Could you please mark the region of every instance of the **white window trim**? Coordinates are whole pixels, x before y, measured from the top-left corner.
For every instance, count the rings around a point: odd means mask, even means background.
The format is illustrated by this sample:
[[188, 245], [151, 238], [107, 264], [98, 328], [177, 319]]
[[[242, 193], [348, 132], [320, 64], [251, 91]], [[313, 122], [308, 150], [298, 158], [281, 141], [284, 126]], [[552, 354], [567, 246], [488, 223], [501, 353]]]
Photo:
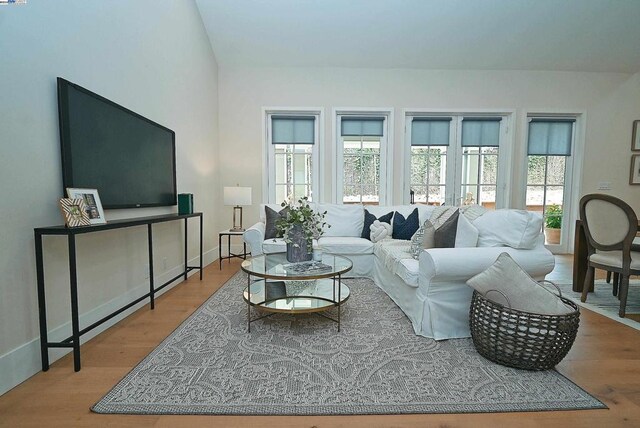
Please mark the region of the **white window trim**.
[[[579, 201], [582, 194], [582, 175], [585, 141], [585, 130], [587, 115], [586, 110], [574, 109], [540, 108], [524, 110], [520, 121], [521, 125], [520, 139], [523, 143], [521, 147], [521, 174], [519, 178], [520, 184], [520, 194], [518, 198], [518, 206], [522, 209], [526, 208], [526, 194], [528, 163], [528, 140], [529, 118], [534, 117], [571, 117], [575, 119], [570, 166], [565, 182], [565, 201], [563, 207], [563, 222], [560, 245], [547, 245], [547, 248], [555, 254], [573, 253], [574, 246], [575, 223], [579, 216]], [[571, 192], [566, 192], [568, 186]]]
[[263, 180], [262, 189], [262, 199], [264, 203], [279, 203], [283, 201], [275, 201], [275, 183], [271, 180], [270, 173], [274, 167], [274, 150], [270, 140], [271, 115], [276, 114], [293, 115], [297, 114], [312, 115], [316, 115], [315, 127], [316, 141], [312, 156], [313, 167], [311, 188], [314, 202], [322, 202], [322, 181], [324, 178], [323, 170], [324, 158], [323, 150], [324, 146], [324, 109], [320, 107], [262, 107], [263, 140], [262, 167], [262, 176]]
[[[409, 119], [416, 116], [444, 117], [459, 116], [502, 116], [502, 121], [499, 145], [499, 156], [497, 186], [500, 197], [496, 196], [496, 209], [511, 207], [509, 195], [512, 189], [511, 180], [513, 172], [513, 160], [515, 137], [514, 126], [516, 113], [514, 109], [503, 108], [493, 109], [441, 109], [407, 108], [402, 110], [402, 115], [404, 130], [401, 143], [400, 152], [403, 162], [403, 181], [401, 204], [410, 204], [410, 178], [411, 171], [410, 162], [410, 141], [411, 132]], [[454, 168], [447, 168], [447, 180], [455, 179], [454, 174], [460, 171], [462, 159], [459, 155]], [[456, 128], [452, 125], [453, 131], [450, 135], [450, 144], [454, 144], [461, 129], [461, 124], [456, 124]], [[447, 203], [453, 203], [458, 201], [451, 201], [452, 197], [447, 197]], [[447, 156], [447, 162], [450, 166], [449, 150]]]
[[392, 202], [391, 198], [393, 186], [392, 177], [393, 166], [394, 116], [394, 108], [377, 108], [341, 107], [343, 108], [332, 108], [332, 149], [333, 153], [332, 160], [332, 189], [331, 202], [338, 204], [343, 204], [342, 197], [343, 175], [342, 168], [338, 166], [343, 164], [343, 151], [339, 149], [342, 138], [340, 131], [340, 126], [339, 117], [343, 115], [374, 116], [384, 116], [384, 136], [381, 141], [381, 147], [380, 180], [383, 185], [380, 189], [380, 198], [379, 203], [381, 206], [390, 205]]

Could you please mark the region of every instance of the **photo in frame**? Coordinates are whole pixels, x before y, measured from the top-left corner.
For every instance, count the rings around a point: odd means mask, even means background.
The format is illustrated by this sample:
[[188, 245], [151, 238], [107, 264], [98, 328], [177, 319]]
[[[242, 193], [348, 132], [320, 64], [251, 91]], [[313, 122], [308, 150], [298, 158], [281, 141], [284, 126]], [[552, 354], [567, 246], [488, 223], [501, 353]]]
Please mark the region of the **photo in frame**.
[[632, 151], [640, 151], [640, 120], [637, 120], [633, 122], [632, 138]]
[[632, 155], [631, 160], [630, 185], [640, 185], [640, 154], [636, 154], [638, 155]]
[[83, 199], [85, 206], [85, 210], [89, 218], [90, 224], [94, 225], [97, 224], [105, 224], [106, 220], [97, 189], [75, 188], [67, 188], [67, 194], [69, 198], [76, 199]]
[[86, 205], [83, 199], [79, 198], [74, 199], [72, 198], [61, 198], [59, 201], [59, 205], [65, 222], [65, 226], [70, 227], [89, 226], [91, 225], [89, 217], [86, 210]]

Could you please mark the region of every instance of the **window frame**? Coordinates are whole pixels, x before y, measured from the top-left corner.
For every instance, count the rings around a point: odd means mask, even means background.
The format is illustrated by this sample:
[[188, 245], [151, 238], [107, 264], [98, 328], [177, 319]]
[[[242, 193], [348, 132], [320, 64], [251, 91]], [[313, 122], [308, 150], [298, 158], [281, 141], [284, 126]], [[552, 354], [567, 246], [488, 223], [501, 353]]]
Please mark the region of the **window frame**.
[[513, 121], [516, 111], [511, 109], [414, 109], [403, 109], [403, 122], [405, 130], [401, 147], [403, 162], [403, 177], [402, 196], [399, 202], [403, 204], [410, 204], [411, 176], [411, 121], [413, 117], [451, 117], [450, 134], [450, 144], [447, 150], [446, 192], [444, 204], [458, 206], [463, 198], [463, 195], [458, 195], [461, 191], [462, 153], [464, 149], [461, 145], [462, 125], [462, 117], [502, 117], [498, 150], [498, 167], [496, 183], [496, 209], [505, 208], [510, 206], [512, 167], [513, 148], [515, 140]]
[[517, 199], [519, 208], [526, 209], [526, 196], [527, 190], [529, 122], [531, 118], [570, 118], [575, 119], [572, 136], [571, 154], [565, 162], [565, 180], [563, 192], [564, 199], [563, 208], [563, 217], [560, 244], [544, 244], [553, 254], [566, 254], [574, 251], [574, 243], [575, 223], [578, 217], [578, 209], [582, 183], [581, 177], [584, 158], [586, 111], [578, 109], [572, 109], [562, 110], [550, 108], [539, 108], [537, 109], [528, 109], [523, 112], [521, 119], [520, 141], [522, 141], [521, 170], [519, 190], [520, 194]]
[[379, 200], [378, 204], [381, 206], [390, 205], [393, 186], [392, 180], [393, 160], [394, 108], [332, 108], [332, 127], [333, 141], [332, 147], [334, 155], [332, 157], [332, 202], [338, 204], [343, 204], [344, 168], [343, 170], [344, 156], [344, 151], [343, 138], [341, 134], [341, 118], [344, 116], [365, 117], [369, 116], [374, 117], [384, 117], [383, 126], [383, 137], [380, 138], [380, 166], [379, 189]]
[[323, 109], [314, 107], [262, 107], [263, 137], [263, 177], [262, 194], [264, 203], [274, 204], [283, 202], [276, 200], [275, 171], [275, 149], [272, 143], [272, 116], [312, 116], [315, 118], [314, 123], [314, 141], [311, 157], [312, 161], [311, 184], [311, 193], [313, 202], [322, 202], [322, 197], [321, 193], [322, 189], [323, 169], [323, 130], [324, 126], [323, 115]]

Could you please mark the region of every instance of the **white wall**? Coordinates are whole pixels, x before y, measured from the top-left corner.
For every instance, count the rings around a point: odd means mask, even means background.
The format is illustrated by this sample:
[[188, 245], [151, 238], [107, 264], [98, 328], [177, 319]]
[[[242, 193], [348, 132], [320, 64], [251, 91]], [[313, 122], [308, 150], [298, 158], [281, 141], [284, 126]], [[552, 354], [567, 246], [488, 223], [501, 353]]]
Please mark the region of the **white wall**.
[[[393, 203], [402, 203], [402, 147], [404, 132], [402, 110], [416, 108], [449, 110], [468, 109], [506, 109], [515, 111], [514, 178], [510, 184], [515, 190], [510, 205], [516, 208], [523, 199], [521, 179], [525, 149], [526, 113], [537, 111], [586, 113], [586, 129], [581, 194], [595, 192], [599, 181], [610, 181], [612, 189], [609, 193], [626, 199], [640, 214], [640, 186], [628, 185], [630, 162], [631, 126], [633, 119], [640, 119], [640, 74], [502, 71], [437, 71], [398, 69], [371, 69], [245, 68], [220, 66], [219, 78], [221, 165], [221, 184], [238, 182], [253, 187], [254, 206], [247, 209], [248, 225], [257, 220], [262, 191], [262, 106], [301, 107], [323, 107], [325, 115], [324, 180], [320, 198], [325, 201], [331, 201], [331, 145], [332, 107], [395, 107]], [[574, 203], [574, 215], [578, 207]]]
[[[61, 76], [176, 131], [178, 192], [193, 192], [196, 210], [204, 212], [205, 262], [214, 258], [218, 185], [217, 63], [194, 1], [175, 0], [158, 2], [154, 0], [64, 1], [29, 0], [27, 5], [0, 7], [0, 184], [0, 363], [0, 393], [39, 370], [38, 317], [35, 272], [33, 228], [58, 224], [62, 221], [57, 205], [62, 189], [57, 107], [56, 77]], [[78, 237], [79, 295], [82, 327], [106, 313], [114, 306], [148, 290], [146, 227], [97, 233]], [[44, 242], [49, 328], [54, 340], [70, 335], [69, 294], [66, 243], [64, 238], [46, 237]], [[173, 222], [154, 226], [156, 281], [162, 280], [181, 270], [183, 243], [182, 225]], [[106, 211], [107, 219], [175, 212], [176, 207], [168, 208]], [[195, 220], [190, 226], [190, 258], [196, 258], [198, 228]]]

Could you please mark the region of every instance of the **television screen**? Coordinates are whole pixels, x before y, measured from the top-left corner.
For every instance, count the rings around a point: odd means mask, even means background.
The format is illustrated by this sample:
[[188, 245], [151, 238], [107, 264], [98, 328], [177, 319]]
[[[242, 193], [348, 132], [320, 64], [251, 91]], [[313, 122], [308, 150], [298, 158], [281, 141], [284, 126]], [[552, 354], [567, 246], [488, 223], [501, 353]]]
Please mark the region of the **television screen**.
[[97, 188], [103, 207], [109, 209], [176, 205], [175, 135], [173, 131], [96, 94], [64, 79], [58, 77], [58, 100], [61, 140], [63, 179], [63, 188]]

